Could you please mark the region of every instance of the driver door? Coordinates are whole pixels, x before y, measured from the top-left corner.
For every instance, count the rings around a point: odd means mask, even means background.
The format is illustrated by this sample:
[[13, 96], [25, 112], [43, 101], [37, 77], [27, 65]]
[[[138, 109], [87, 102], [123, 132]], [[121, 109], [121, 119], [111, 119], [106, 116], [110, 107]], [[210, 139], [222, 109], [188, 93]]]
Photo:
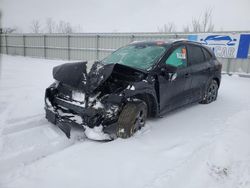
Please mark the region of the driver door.
[[190, 90], [191, 86], [191, 75], [190, 73], [191, 71], [187, 63], [187, 52], [185, 44], [180, 46], [172, 48], [172, 53], [171, 53], [164, 58], [162, 63], [164, 63], [173, 66], [177, 68], [177, 71], [173, 73], [169, 73], [167, 70], [161, 74], [160, 74], [158, 78], [159, 82], [159, 89], [160, 109], [160, 113], [162, 114], [168, 111], [172, 110], [188, 103], [188, 94]]

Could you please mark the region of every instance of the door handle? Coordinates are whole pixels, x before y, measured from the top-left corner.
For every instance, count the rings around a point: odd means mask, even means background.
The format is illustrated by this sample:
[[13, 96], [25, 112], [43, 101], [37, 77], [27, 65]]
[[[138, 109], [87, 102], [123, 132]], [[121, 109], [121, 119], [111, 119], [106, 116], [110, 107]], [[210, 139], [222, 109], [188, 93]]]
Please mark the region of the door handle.
[[209, 67], [207, 68], [201, 72], [208, 73], [206, 72], [211, 72], [213, 70], [211, 69], [213, 68]]
[[185, 73], [185, 78], [188, 78], [192, 75], [190, 73]]

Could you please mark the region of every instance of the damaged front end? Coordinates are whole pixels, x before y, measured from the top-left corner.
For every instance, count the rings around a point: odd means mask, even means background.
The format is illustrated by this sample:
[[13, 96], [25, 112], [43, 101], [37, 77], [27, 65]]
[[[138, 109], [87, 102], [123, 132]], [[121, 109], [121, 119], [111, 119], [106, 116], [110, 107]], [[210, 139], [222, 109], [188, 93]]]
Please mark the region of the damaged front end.
[[104, 65], [99, 62], [95, 62], [89, 69], [87, 62], [80, 62], [76, 63], [69, 63], [58, 66], [53, 69], [53, 76], [56, 81], [51, 86], [46, 89], [45, 96], [45, 102], [46, 118], [52, 123], [57, 125], [65, 134], [69, 139], [71, 128], [74, 125], [83, 127], [85, 133], [88, 138], [96, 140], [110, 140], [116, 138], [118, 116], [123, 106], [128, 99], [128, 93], [134, 92], [131, 83], [141, 80], [145, 77], [145, 73], [136, 70], [119, 64], [112, 64]]

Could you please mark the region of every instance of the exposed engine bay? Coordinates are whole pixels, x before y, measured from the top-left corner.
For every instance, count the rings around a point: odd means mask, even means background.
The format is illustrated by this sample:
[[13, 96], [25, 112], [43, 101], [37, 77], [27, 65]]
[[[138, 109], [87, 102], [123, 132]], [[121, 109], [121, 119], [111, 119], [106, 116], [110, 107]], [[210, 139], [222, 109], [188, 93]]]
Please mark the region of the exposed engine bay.
[[53, 76], [56, 82], [46, 89], [45, 100], [46, 118], [53, 123], [58, 125], [65, 133], [70, 138], [70, 130], [71, 124], [77, 124], [82, 126], [85, 130], [86, 135], [86, 129], [95, 129], [95, 134], [98, 126], [98, 131], [103, 135], [104, 139], [111, 139], [115, 137], [117, 117], [127, 100], [132, 100], [134, 99], [128, 96], [135, 90], [135, 86], [131, 84], [141, 81], [145, 78], [146, 74], [141, 71], [117, 64], [104, 65], [99, 62], [95, 62], [88, 73], [87, 62], [79, 62], [75, 63], [69, 63], [55, 67], [53, 70]]

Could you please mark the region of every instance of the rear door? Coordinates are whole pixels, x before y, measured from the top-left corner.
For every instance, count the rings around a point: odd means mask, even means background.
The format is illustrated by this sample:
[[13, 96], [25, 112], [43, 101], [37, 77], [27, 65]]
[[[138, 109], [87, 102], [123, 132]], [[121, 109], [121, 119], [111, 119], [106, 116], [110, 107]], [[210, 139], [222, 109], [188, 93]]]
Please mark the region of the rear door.
[[190, 102], [201, 100], [204, 91], [211, 72], [212, 65], [211, 64], [211, 56], [209, 52], [204, 48], [198, 45], [193, 44], [189, 44], [187, 45], [188, 63], [190, 64], [191, 68], [192, 80], [191, 85]]

